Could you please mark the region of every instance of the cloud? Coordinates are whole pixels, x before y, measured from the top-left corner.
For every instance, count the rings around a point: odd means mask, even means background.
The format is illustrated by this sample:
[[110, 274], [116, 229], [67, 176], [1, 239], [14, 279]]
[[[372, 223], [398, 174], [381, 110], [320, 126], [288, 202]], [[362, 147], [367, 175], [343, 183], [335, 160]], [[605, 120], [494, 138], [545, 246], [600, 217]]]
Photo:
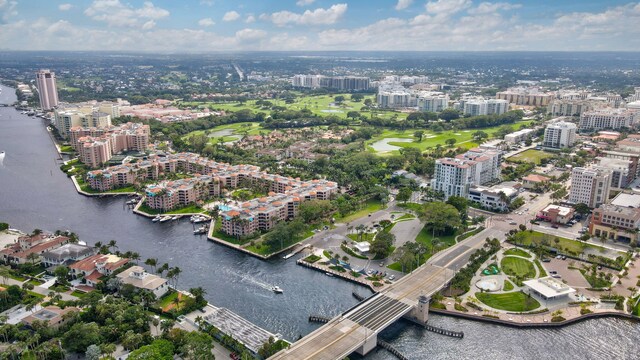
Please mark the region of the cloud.
[[425, 6], [427, 12], [435, 15], [448, 16], [452, 15], [468, 8], [472, 5], [472, 0], [438, 0], [436, 1], [429, 1]]
[[256, 19], [254, 15], [249, 15], [248, 17], [247, 15], [247, 19], [246, 17], [245, 23], [251, 23], [255, 22]]
[[137, 9], [127, 4], [126, 5], [117, 0], [95, 0], [83, 13], [96, 21], [101, 21], [105, 22], [111, 27], [123, 27], [150, 26], [149, 20], [156, 20], [164, 18], [170, 15], [169, 11], [155, 6], [149, 1], [144, 2], [142, 7]]
[[236, 32], [235, 36], [239, 41], [243, 41], [244, 42], [249, 41], [251, 42], [265, 38], [267, 34], [264, 30], [256, 29], [246, 28]]
[[329, 9], [318, 8], [314, 10], [307, 10], [301, 14], [288, 11], [284, 11], [276, 12], [270, 15], [264, 14], [259, 17], [262, 19], [267, 19], [272, 21], [277, 26], [281, 27], [291, 23], [302, 25], [329, 25], [335, 23], [346, 13], [348, 6], [345, 2], [341, 4], [333, 4]]
[[298, 0], [296, 3], [296, 5], [302, 7], [310, 5], [314, 3], [316, 1], [314, 0]]
[[145, 22], [142, 27], [143, 30], [149, 30], [155, 27], [156, 23], [154, 20], [150, 20], [146, 22]]
[[198, 25], [202, 26], [203, 27], [209, 27], [215, 25], [215, 23], [212, 18], [204, 18], [198, 21]]
[[17, 1], [9, 0], [0, 0], [0, 22], [5, 22], [9, 21], [10, 18], [15, 16], [18, 14], [17, 9]]
[[413, 0], [398, 0], [398, 2], [396, 6], [395, 7], [396, 10], [402, 10], [408, 8], [413, 2]]
[[225, 13], [222, 20], [225, 21], [229, 22], [230, 21], [234, 21], [240, 18], [240, 14], [238, 12], [234, 11], [230, 11]]
[[60, 11], [66, 11], [70, 10], [73, 6], [72, 4], [68, 3], [64, 3], [57, 6]]
[[467, 13], [474, 14], [483, 14], [494, 13], [501, 10], [505, 11], [515, 9], [521, 8], [522, 4], [514, 4], [502, 2], [493, 3], [487, 2], [482, 2], [475, 8], [470, 9]]

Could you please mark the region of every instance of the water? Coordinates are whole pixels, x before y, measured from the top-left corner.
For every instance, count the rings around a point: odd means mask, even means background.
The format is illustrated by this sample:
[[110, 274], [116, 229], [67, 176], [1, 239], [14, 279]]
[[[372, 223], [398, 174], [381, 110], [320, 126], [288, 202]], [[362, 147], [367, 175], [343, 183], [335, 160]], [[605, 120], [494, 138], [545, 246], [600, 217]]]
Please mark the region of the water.
[[[37, 228], [53, 231], [60, 229], [75, 231], [88, 244], [116, 239], [121, 251], [137, 251], [143, 259], [153, 257], [183, 269], [177, 285], [182, 288], [201, 286], [207, 290], [207, 299], [216, 305], [226, 307], [274, 333], [280, 333], [292, 341], [320, 326], [307, 323], [309, 314], [332, 316], [356, 304], [350, 293], [355, 290], [366, 296], [371, 293], [366, 289], [294, 264], [299, 255], [286, 261], [279, 259], [262, 261], [192, 235], [193, 226], [187, 220], [158, 224], [131, 213], [124, 205], [125, 198], [87, 198], [76, 193], [72, 184], [59, 169], [59, 161], [42, 120], [21, 115], [12, 108], [0, 108], [0, 151], [5, 151], [4, 166], [0, 167], [0, 222], [8, 222], [13, 227], [28, 231]], [[433, 315], [430, 321], [436, 326], [465, 332], [464, 340], [452, 339], [424, 331], [411, 324], [400, 322], [385, 330], [381, 336], [389, 341], [411, 359], [599, 359], [603, 358], [634, 359], [640, 351], [640, 325], [614, 319], [594, 320], [556, 330], [519, 330]], [[3, 87], [0, 103], [10, 103], [16, 100], [13, 89]], [[367, 359], [395, 359], [384, 350], [368, 355]], [[276, 295], [268, 289], [272, 285], [280, 286], [284, 291], [284, 295]]]

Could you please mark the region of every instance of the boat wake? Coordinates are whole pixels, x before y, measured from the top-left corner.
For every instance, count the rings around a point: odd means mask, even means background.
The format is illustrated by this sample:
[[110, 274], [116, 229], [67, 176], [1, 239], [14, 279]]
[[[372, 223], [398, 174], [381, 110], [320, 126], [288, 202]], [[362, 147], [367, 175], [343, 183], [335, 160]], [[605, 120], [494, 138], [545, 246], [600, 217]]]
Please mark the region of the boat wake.
[[242, 279], [248, 282], [258, 286], [266, 290], [271, 291], [273, 291], [272, 290], [274, 286], [257, 280], [249, 276], [242, 276]]
[[0, 153], [0, 166], [3, 166], [3, 161], [5, 157], [5, 153], [6, 152], [2, 151]]

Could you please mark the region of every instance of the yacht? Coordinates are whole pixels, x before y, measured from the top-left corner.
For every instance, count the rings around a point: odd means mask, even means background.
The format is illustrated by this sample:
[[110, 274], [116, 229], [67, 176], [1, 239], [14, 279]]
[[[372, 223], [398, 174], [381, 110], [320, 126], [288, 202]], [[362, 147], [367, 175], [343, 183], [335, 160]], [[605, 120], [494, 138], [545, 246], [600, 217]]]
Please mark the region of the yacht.
[[208, 229], [207, 228], [206, 226], [202, 226], [192, 232], [194, 233], [192, 234], [197, 235], [206, 234]]
[[160, 218], [159, 222], [163, 223], [171, 220], [173, 218], [170, 216], [164, 216]]
[[177, 220], [181, 217], [180, 216], [176, 215], [172, 217], [171, 216], [171, 220]]
[[277, 286], [272, 286], [271, 289], [274, 293], [278, 294], [282, 294], [283, 292], [283, 290]]
[[158, 215], [152, 219], [152, 222], [156, 222], [160, 221], [162, 217], [159, 215]]

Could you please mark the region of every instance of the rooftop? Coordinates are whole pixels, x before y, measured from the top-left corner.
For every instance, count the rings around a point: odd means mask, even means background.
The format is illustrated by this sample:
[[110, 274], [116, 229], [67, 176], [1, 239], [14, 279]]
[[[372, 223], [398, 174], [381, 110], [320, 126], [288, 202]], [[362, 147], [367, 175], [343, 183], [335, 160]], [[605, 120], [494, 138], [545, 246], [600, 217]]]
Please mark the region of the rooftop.
[[625, 207], [632, 208], [640, 208], [640, 194], [633, 194], [619, 193], [609, 204], [614, 205]]
[[543, 295], [544, 297], [549, 298], [565, 295], [575, 292], [575, 290], [567, 285], [553, 278], [549, 277], [545, 277], [537, 279], [525, 281], [523, 283], [530, 288]]

